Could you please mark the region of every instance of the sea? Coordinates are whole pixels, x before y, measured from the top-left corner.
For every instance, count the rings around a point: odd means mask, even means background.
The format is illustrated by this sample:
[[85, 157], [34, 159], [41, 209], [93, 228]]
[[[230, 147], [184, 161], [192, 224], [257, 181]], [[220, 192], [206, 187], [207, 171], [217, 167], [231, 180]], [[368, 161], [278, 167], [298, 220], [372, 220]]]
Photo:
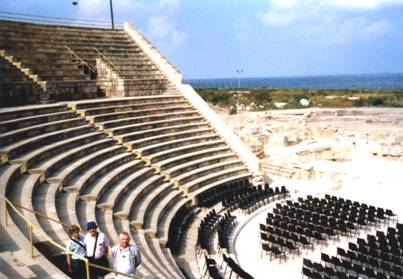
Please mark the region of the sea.
[[251, 77], [229, 78], [197, 79], [191, 79], [184, 81], [191, 85], [195, 88], [263, 88], [286, 89], [403, 89], [403, 73], [389, 73], [387, 74], [365, 74], [343, 75], [304, 76], [282, 77]]

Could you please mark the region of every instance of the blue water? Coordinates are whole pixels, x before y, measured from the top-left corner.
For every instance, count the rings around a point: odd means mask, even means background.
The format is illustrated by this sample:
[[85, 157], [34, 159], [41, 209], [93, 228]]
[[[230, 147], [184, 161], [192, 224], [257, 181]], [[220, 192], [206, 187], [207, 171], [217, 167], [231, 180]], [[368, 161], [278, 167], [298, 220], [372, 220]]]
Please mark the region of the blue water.
[[[260, 88], [265, 87], [269, 88], [308, 89], [403, 89], [403, 73], [398, 74], [371, 74], [349, 75], [315, 76], [291, 77], [277, 77], [249, 78], [245, 77], [240, 79], [240, 88]], [[186, 80], [186, 82], [196, 88], [238, 88], [238, 78], [218, 78], [216, 79], [192, 79]]]

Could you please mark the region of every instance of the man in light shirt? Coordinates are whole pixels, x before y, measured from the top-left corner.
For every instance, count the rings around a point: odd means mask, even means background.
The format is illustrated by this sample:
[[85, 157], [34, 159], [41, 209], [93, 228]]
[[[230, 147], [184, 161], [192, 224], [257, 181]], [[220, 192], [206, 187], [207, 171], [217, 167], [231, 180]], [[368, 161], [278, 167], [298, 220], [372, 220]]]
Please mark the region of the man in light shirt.
[[[114, 270], [134, 276], [136, 271], [137, 266], [141, 263], [141, 259], [140, 252], [137, 246], [129, 243], [130, 241], [130, 235], [126, 232], [121, 232], [119, 235], [119, 244], [114, 246], [111, 250], [112, 258], [112, 264]], [[121, 279], [132, 278], [118, 274], [115, 278]]]
[[[97, 224], [93, 221], [87, 223], [87, 230], [88, 232], [85, 236], [84, 241], [86, 245], [87, 252], [87, 257], [91, 263], [105, 267], [109, 267], [108, 257], [107, 259], [109, 244], [109, 240], [105, 234], [97, 231]], [[92, 267], [90, 268], [91, 278], [94, 279], [103, 279], [105, 275], [110, 272], [98, 268]]]

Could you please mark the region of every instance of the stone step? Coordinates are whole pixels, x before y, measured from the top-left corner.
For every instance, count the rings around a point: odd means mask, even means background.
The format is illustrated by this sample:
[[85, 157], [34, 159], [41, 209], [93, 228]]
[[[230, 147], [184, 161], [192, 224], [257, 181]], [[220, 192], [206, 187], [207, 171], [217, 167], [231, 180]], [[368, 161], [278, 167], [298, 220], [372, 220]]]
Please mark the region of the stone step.
[[3, 252], [0, 252], [0, 259], [3, 261], [0, 261], [0, 270], [5, 273], [10, 275], [12, 274], [13, 278], [17, 278], [18, 275], [20, 279], [21, 278], [37, 278], [37, 274], [34, 273], [26, 264], [35, 265], [35, 260], [28, 258], [25, 251], [19, 250], [20, 251], [12, 252], [7, 251]]
[[39, 83], [40, 79], [39, 79], [38, 75], [32, 74], [32, 70], [24, 67], [24, 70], [22, 70], [22, 63], [21, 61], [17, 61], [14, 57], [6, 54], [5, 50], [2, 50], [2, 52], [0, 52], [0, 57], [2, 57], [17, 68], [21, 73], [30, 79], [38, 85], [44, 90], [46, 90], [43, 83]]

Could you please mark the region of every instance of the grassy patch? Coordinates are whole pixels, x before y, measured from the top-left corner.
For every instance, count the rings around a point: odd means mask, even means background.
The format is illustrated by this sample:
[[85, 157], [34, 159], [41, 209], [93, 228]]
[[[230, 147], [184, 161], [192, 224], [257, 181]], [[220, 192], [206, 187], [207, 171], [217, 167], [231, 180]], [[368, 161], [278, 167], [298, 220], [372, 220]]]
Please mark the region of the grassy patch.
[[[257, 89], [248, 89], [249, 94], [244, 94], [239, 96], [239, 104], [247, 105], [256, 104], [255, 110], [277, 109], [276, 103], [284, 102], [288, 104], [284, 108], [301, 108], [305, 107], [301, 103], [301, 99], [309, 100], [310, 103], [308, 107], [333, 107], [337, 108], [348, 107], [403, 107], [403, 90], [387, 90], [375, 89], [371, 90], [367, 89], [363, 90], [358, 89], [350, 90], [345, 89], [337, 90], [326, 90], [320, 89], [316, 90], [298, 89], [276, 89], [261, 88]], [[196, 88], [195, 90], [200, 94], [202, 98], [208, 102], [221, 107], [234, 110], [237, 100], [237, 95], [230, 92], [237, 89], [233, 89]]]

